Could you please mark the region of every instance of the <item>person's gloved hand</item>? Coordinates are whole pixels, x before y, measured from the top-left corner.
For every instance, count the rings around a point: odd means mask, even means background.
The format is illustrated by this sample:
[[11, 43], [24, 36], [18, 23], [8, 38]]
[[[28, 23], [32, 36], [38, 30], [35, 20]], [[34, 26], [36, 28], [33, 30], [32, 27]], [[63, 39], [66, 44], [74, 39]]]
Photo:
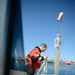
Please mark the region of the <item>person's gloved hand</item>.
[[44, 59], [47, 59], [48, 57], [48, 55], [46, 55], [45, 54]]

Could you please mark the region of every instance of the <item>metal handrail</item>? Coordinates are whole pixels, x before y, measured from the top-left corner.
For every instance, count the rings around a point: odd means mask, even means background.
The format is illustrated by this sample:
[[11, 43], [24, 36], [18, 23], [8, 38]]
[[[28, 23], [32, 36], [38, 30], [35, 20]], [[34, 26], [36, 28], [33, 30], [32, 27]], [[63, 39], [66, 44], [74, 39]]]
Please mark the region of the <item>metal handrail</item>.
[[42, 75], [46, 73], [47, 71], [47, 59], [45, 59], [42, 64], [40, 68], [36, 74], [37, 75], [39, 74], [43, 67], [44, 67], [43, 72], [40, 74]]

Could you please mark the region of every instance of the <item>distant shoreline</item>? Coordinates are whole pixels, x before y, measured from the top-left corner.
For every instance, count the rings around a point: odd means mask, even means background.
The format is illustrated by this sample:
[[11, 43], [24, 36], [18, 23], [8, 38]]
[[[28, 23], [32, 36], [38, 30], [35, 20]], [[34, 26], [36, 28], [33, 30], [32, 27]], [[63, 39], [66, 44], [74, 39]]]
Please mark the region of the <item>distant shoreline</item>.
[[[48, 62], [48, 64], [54, 64], [54, 62]], [[62, 65], [68, 65], [65, 63], [59, 63]], [[71, 63], [71, 65], [75, 65], [75, 63]]]
[[[60, 63], [60, 65], [68, 65], [65, 63]], [[48, 64], [55, 64], [51, 62], [52, 63], [48, 62]], [[75, 65], [75, 63], [70, 64], [73, 65]]]

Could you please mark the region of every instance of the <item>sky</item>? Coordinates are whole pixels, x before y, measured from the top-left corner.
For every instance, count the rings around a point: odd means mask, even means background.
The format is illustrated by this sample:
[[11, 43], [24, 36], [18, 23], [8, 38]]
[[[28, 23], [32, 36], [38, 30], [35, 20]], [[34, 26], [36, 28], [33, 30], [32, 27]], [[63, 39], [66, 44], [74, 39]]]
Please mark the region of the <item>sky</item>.
[[75, 29], [75, 1], [73, 0], [21, 0], [21, 4], [22, 18], [23, 32], [24, 44], [24, 48], [25, 54], [26, 56], [29, 52], [31, 50], [35, 47], [40, 45], [42, 43], [46, 43], [48, 47], [48, 49], [44, 52], [42, 54], [43, 56], [47, 54], [49, 58], [49, 59], [53, 59], [55, 57], [55, 53], [56, 49], [54, 47], [54, 39], [56, 38], [56, 34], [60, 33], [59, 32], [60, 24], [60, 22], [57, 22], [57, 19], [59, 12], [63, 11], [64, 13], [62, 20], [62, 40], [61, 44], [60, 59], [70, 60], [75, 61], [75, 34], [74, 35]]

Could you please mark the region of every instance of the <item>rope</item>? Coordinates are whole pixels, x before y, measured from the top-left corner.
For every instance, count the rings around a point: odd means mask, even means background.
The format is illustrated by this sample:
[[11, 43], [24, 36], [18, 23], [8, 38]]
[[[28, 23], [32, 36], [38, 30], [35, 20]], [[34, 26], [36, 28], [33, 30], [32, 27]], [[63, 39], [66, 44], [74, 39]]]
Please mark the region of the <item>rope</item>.
[[62, 19], [61, 17], [60, 28], [60, 34], [62, 34]]

